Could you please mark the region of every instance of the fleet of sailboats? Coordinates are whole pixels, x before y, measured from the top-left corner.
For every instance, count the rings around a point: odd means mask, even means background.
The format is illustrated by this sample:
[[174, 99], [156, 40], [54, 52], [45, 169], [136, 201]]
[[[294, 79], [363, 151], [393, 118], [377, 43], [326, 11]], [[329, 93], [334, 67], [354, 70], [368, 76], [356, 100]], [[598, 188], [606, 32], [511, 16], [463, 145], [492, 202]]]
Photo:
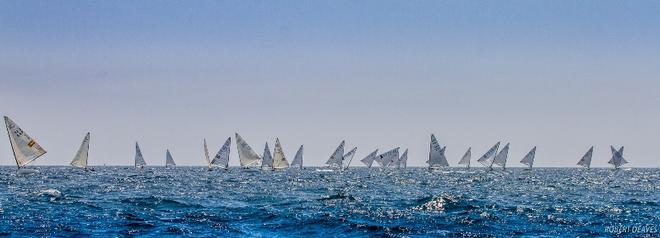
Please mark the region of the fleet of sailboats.
[[[293, 168], [303, 169], [303, 156], [304, 146], [300, 145], [290, 165], [282, 147], [280, 140], [276, 137], [274, 150], [272, 155], [267, 142], [262, 156], [259, 156], [237, 132], [235, 136], [240, 165], [244, 168], [260, 166], [262, 170], [271, 170]], [[9, 139], [16, 164], [19, 171], [24, 170], [29, 163], [46, 154], [46, 150], [8, 117], [4, 117]], [[384, 168], [392, 167], [405, 169], [407, 167], [408, 149], [399, 155], [400, 147], [397, 147], [378, 155], [378, 148], [360, 160], [367, 168], [371, 168], [375, 162]], [[505, 169], [508, 157], [510, 144], [508, 143], [499, 151], [501, 142], [497, 142], [477, 160], [482, 165], [492, 170], [494, 166], [499, 166]], [[350, 165], [357, 151], [357, 146], [345, 153], [346, 141], [342, 141], [325, 163], [331, 169], [346, 170]], [[204, 155], [209, 169], [218, 168], [228, 169], [231, 143], [232, 139], [230, 136], [211, 160], [206, 139], [203, 140]], [[442, 146], [438, 141], [435, 135], [431, 134], [429, 157], [427, 162], [430, 169], [437, 169], [450, 166], [445, 155], [446, 146]], [[89, 131], [84, 138], [70, 165], [77, 168], [89, 170], [88, 164], [90, 141]], [[618, 169], [629, 162], [624, 157], [624, 147], [622, 146], [617, 150], [614, 146], [610, 146], [612, 155], [608, 163]], [[135, 151], [134, 166], [139, 169], [144, 168], [147, 164], [143, 156], [138, 142], [135, 142]], [[533, 169], [537, 147], [535, 145], [522, 159], [519, 163], [526, 165], [528, 169]], [[590, 169], [594, 148], [592, 145], [576, 165]], [[472, 150], [470, 146], [458, 162], [459, 165], [465, 165], [469, 170], [471, 162]], [[165, 167], [175, 167], [176, 164], [169, 149], [167, 149]]]

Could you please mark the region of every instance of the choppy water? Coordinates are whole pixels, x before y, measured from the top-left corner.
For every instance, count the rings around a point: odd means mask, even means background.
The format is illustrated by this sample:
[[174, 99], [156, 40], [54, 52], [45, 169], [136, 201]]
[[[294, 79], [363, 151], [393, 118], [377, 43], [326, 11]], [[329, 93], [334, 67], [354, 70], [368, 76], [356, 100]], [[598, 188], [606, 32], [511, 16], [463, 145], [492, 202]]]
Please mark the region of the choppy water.
[[128, 235], [163, 236], [288, 237], [332, 236], [341, 237], [376, 236], [396, 237], [479, 236], [612, 236], [612, 228], [638, 227], [637, 232], [622, 230], [624, 236], [658, 236], [660, 232], [660, 169], [605, 170], [558, 169], [544, 168], [527, 171], [520, 169], [498, 170], [488, 173], [479, 168], [468, 171], [456, 168], [431, 172], [426, 169], [388, 170], [359, 168], [343, 172], [318, 172], [313, 169], [268, 172], [250, 171], [234, 168], [228, 171], [207, 171], [203, 167], [151, 168], [140, 171], [125, 167], [100, 167], [93, 173], [66, 167], [41, 167], [41, 174], [30, 176], [17, 175], [14, 167], [2, 167], [0, 171], [0, 235], [53, 235], [60, 236], [93, 235], [119, 236]]

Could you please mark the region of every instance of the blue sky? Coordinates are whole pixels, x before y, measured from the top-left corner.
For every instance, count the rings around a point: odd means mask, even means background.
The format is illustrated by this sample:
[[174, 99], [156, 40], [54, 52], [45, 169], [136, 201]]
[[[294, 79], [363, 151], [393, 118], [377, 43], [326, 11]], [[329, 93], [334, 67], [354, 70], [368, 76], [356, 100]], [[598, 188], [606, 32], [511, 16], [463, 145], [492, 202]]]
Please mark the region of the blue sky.
[[[573, 166], [590, 145], [596, 146], [593, 166], [607, 166], [610, 144], [626, 146], [626, 157], [634, 167], [658, 167], [657, 138], [660, 133], [660, 13], [660, 2], [653, 1], [249, 1], [0, 1], [0, 113], [10, 116], [50, 152], [34, 164], [68, 164], [87, 130], [92, 132], [90, 164], [133, 164], [133, 142], [139, 141], [148, 164], [164, 165], [165, 149], [170, 148], [178, 164], [203, 165], [201, 140], [206, 137], [213, 151], [237, 131], [260, 153], [266, 140], [272, 145], [278, 136], [290, 158], [300, 144], [305, 144], [307, 165], [321, 165], [343, 138], [349, 146], [358, 146], [357, 160], [379, 147], [383, 151], [398, 146], [410, 149], [410, 164], [421, 166], [426, 159], [430, 132], [448, 146], [447, 153], [452, 166], [470, 145], [478, 157], [497, 141], [511, 142], [510, 165], [514, 166], [536, 144], [538, 166]], [[0, 139], [0, 164], [14, 165], [7, 139]], [[230, 165], [238, 164], [234, 143]]]

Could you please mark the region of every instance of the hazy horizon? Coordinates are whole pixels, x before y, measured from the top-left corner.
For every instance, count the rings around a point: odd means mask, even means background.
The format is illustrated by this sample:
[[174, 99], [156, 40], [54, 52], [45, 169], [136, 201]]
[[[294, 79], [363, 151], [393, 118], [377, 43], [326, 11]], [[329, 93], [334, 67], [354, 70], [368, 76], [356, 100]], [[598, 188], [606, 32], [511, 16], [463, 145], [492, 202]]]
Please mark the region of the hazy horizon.
[[[623, 167], [660, 167], [655, 145], [660, 131], [660, 14], [660, 2], [578, 1], [517, 1], [495, 2], [437, 1], [407, 2], [403, 1], [261, 2], [240, 1], [150, 2], [120, 1], [97, 2], [81, 1], [0, 1], [0, 114], [9, 116], [49, 152], [31, 165], [69, 165], [87, 131], [91, 132], [90, 165], [133, 165], [134, 143], [138, 141], [148, 165], [165, 165], [165, 149], [170, 149], [178, 165], [205, 165], [201, 141], [206, 137], [212, 157], [228, 136], [232, 138], [230, 166], [238, 165], [234, 133], [238, 132], [260, 155], [266, 141], [272, 150], [276, 136], [280, 138], [289, 162], [300, 145], [305, 144], [305, 166], [321, 166], [343, 139], [347, 148], [358, 147], [353, 164], [377, 148], [381, 153], [395, 147], [409, 148], [409, 166], [423, 166], [428, 156], [431, 132], [447, 147], [447, 158], [453, 167], [468, 148], [472, 146], [472, 163], [496, 142], [511, 143], [507, 167], [522, 167], [519, 161], [534, 146], [538, 146], [535, 167], [573, 167], [590, 146], [595, 146], [592, 167], [609, 167], [610, 145], [625, 146], [624, 156], [630, 163]], [[7, 136], [0, 136], [0, 165], [15, 165]]]

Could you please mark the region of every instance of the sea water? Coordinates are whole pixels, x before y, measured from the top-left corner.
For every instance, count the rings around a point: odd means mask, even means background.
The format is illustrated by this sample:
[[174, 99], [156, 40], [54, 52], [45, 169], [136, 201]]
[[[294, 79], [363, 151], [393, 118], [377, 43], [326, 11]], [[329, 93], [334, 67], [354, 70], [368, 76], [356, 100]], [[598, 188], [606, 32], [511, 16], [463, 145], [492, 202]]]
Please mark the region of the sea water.
[[184, 236], [207, 237], [385, 237], [494, 236], [498, 237], [521, 236], [618, 236], [660, 236], [660, 169], [628, 169], [622, 170], [561, 168], [513, 169], [488, 171], [482, 168], [450, 168], [433, 171], [422, 168], [410, 168], [405, 170], [356, 168], [341, 172], [318, 171], [314, 168], [273, 171], [246, 170], [238, 168], [210, 171], [203, 167], [151, 168], [137, 170], [131, 167], [99, 167], [94, 171], [85, 171], [69, 167], [39, 167], [39, 174], [21, 175], [12, 167], [1, 167], [0, 172], [0, 235], [67, 236]]

